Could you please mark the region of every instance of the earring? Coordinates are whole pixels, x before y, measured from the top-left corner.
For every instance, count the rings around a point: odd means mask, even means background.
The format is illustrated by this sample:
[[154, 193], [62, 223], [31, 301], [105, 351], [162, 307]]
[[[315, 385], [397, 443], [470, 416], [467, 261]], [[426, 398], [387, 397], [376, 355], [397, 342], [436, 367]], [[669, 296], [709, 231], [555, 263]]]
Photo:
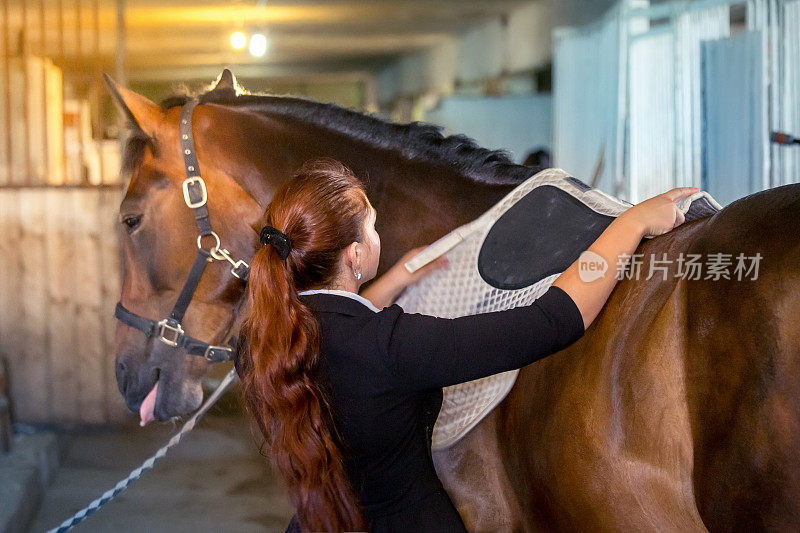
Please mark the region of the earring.
[[359, 272], [354, 272], [354, 274], [357, 280], [360, 280], [362, 278], [362, 274]]

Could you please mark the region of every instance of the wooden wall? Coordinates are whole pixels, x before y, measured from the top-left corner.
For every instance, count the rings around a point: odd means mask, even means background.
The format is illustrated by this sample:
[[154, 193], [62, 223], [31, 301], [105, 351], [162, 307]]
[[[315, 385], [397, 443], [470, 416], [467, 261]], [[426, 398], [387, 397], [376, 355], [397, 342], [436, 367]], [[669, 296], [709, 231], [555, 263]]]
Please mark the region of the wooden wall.
[[122, 192], [119, 186], [101, 187], [56, 187], [0, 188], [0, 356], [6, 360], [13, 415], [18, 422], [44, 422], [112, 423], [121, 421], [128, 415], [115, 381], [113, 363], [113, 310], [120, 293], [120, 275], [117, 214]]

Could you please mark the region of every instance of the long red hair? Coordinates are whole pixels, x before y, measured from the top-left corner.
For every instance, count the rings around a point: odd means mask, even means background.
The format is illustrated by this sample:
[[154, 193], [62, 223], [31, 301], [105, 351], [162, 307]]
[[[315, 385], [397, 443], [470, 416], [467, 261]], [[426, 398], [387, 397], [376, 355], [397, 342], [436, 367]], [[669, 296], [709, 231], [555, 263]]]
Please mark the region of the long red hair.
[[271, 460], [285, 481], [302, 530], [322, 531], [365, 530], [365, 521], [357, 497], [347, 477], [342, 454], [343, 445], [334, 425], [325, 392], [315, 376], [320, 356], [320, 328], [311, 311], [298, 297], [298, 291], [329, 286], [338, 275], [342, 250], [354, 241], [363, 241], [363, 227], [368, 211], [368, 201], [362, 184], [346, 167], [336, 161], [324, 159], [306, 164], [276, 191], [265, 215], [264, 223], [279, 229], [289, 237], [292, 247], [289, 255], [284, 261], [272, 245], [259, 248], [252, 261], [248, 289], [248, 305], [241, 333], [242, 339], [237, 367], [242, 380], [245, 404], [268, 444]]

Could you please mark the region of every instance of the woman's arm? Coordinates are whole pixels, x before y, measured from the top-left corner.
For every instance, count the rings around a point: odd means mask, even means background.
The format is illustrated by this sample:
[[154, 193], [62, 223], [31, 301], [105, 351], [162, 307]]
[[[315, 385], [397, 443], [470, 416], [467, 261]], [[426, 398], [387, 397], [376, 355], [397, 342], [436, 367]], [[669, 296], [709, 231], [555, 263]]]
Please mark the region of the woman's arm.
[[386, 347], [386, 360], [389, 368], [403, 387], [412, 390], [428, 389], [448, 386], [519, 368], [561, 350], [574, 342], [584, 334], [581, 313], [568, 294], [558, 287], [551, 286], [546, 292], [529, 305], [453, 318], [443, 318], [415, 313], [405, 313], [399, 305], [392, 305], [378, 314], [379, 323], [377, 330], [386, 337], [379, 342]]
[[390, 306], [397, 299], [404, 289], [435, 270], [447, 266], [448, 262], [446, 258], [442, 257], [424, 266], [413, 273], [408, 273], [403, 264], [427, 247], [423, 246], [412, 249], [402, 256], [398, 262], [380, 277], [376, 279], [366, 288], [361, 291], [360, 295], [368, 299], [379, 309]]
[[691, 187], [683, 187], [671, 190], [634, 206], [615, 219], [582, 256], [583, 261], [599, 259], [592, 254], [598, 254], [606, 263], [607, 267], [605, 274], [593, 280], [582, 281], [579, 271], [582, 258], [576, 261], [554, 281], [553, 285], [561, 288], [570, 296], [580, 310], [585, 329], [594, 321], [604, 305], [617, 282], [616, 270], [635, 251], [644, 235], [659, 235], [671, 230], [684, 222], [684, 216], [677, 206], [675, 202], [696, 193], [699, 189]]
[[596, 280], [585, 282], [578, 277], [580, 259], [572, 264], [543, 295], [530, 305], [450, 319], [405, 312], [398, 306], [392, 306], [380, 313], [379, 319], [385, 322], [379, 329], [387, 334], [387, 363], [403, 385], [414, 390], [447, 386], [518, 368], [561, 350], [576, 341], [599, 313], [617, 282], [615, 272], [618, 257], [633, 254], [643, 235], [657, 235], [670, 230], [685, 220], [674, 202], [697, 192], [695, 188], [675, 189], [634, 206], [617, 218], [588, 249], [602, 257], [609, 265], [605, 275]]

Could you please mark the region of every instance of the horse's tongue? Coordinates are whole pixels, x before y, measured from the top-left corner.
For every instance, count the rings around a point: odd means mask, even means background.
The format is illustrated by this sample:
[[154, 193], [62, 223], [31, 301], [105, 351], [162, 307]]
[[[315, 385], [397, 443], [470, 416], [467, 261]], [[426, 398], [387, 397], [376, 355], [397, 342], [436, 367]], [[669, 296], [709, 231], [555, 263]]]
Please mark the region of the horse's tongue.
[[140, 426], [144, 426], [148, 423], [154, 420], [154, 411], [158, 386], [158, 381], [153, 388], [144, 399], [140, 407]]

